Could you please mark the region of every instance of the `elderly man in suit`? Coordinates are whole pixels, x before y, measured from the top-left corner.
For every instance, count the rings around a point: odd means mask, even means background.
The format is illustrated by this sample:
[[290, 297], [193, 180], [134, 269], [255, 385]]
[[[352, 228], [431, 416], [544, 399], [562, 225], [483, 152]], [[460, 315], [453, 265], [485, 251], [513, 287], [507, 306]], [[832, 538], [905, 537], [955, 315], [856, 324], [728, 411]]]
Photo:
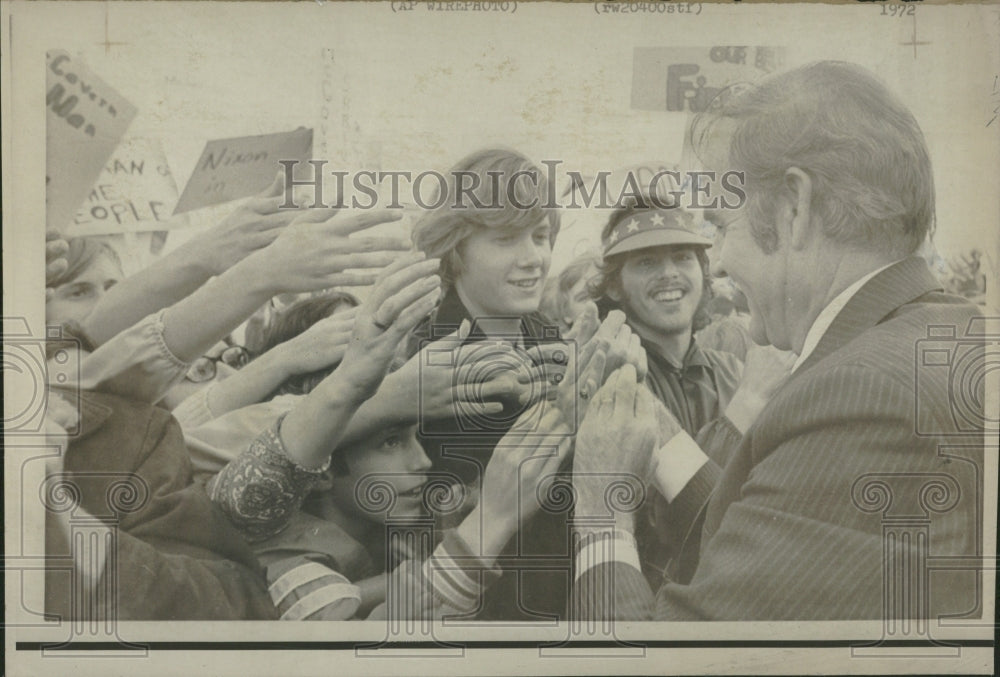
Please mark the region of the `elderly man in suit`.
[[[723, 200], [707, 216], [719, 226], [712, 272], [731, 276], [749, 299], [753, 340], [799, 354], [791, 374], [743, 434], [733, 427], [698, 445], [672, 420], [648, 422], [651, 396], [628, 365], [612, 375], [592, 400], [576, 441], [573, 482], [577, 493], [574, 610], [577, 617], [661, 620], [745, 620], [869, 619], [977, 614], [976, 571], [935, 571], [926, 579], [927, 557], [976, 558], [981, 555], [982, 416], [956, 416], [954, 397], [983, 403], [982, 382], [966, 383], [942, 360], [922, 360], [921, 352], [929, 339], [949, 360], [976, 359], [977, 345], [961, 340], [978, 320], [976, 307], [944, 293], [922, 259], [913, 255], [934, 227], [934, 193], [931, 166], [923, 136], [912, 114], [869, 72], [847, 63], [822, 62], [784, 73], [723, 100], [691, 125], [691, 144], [709, 170], [743, 172], [746, 201], [735, 206]], [[675, 532], [695, 569], [682, 584], [668, 576], [652, 590], [638, 569], [633, 514], [605, 502], [606, 476], [624, 471], [651, 482], [671, 503]], [[904, 586], [884, 598], [883, 580]]]

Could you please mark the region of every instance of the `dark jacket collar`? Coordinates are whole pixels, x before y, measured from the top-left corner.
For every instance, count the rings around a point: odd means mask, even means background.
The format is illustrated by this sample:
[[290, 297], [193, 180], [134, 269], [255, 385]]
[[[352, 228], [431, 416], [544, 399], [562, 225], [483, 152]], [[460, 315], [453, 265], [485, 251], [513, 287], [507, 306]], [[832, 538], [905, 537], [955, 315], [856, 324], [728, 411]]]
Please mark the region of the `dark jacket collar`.
[[[470, 338], [484, 338], [482, 332], [478, 331], [471, 313], [464, 305], [455, 288], [451, 286], [445, 294], [431, 320], [435, 330], [435, 337], [440, 337], [456, 331], [464, 320], [468, 320], [473, 323]], [[548, 323], [540, 313], [534, 312], [520, 317], [521, 323], [521, 336], [542, 339], [558, 340], [559, 336], [554, 323]]]
[[800, 365], [795, 374], [800, 374], [810, 367], [880, 322], [898, 308], [932, 291], [939, 291], [943, 289], [923, 259], [917, 256], [911, 256], [892, 265], [877, 274], [862, 286], [840, 311], [807, 359]]
[[[694, 366], [711, 368], [713, 366], [692, 335], [689, 347], [684, 356], [680, 370], [683, 371]], [[640, 337], [640, 341], [643, 348], [646, 352], [648, 359], [652, 359], [660, 363], [673, 370], [679, 370], [671, 364], [668, 360], [661, 356], [656, 347], [652, 342]]]

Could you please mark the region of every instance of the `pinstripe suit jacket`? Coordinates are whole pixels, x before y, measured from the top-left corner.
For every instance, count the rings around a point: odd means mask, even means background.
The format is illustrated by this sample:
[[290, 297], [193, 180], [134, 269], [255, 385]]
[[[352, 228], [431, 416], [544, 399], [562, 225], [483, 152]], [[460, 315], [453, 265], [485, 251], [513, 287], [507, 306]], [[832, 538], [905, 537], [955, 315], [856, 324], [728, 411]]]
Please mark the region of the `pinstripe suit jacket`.
[[[625, 563], [607, 563], [586, 571], [576, 582], [574, 606], [582, 617], [667, 620], [838, 619], [876, 619], [884, 617], [935, 617], [943, 613], [979, 615], [976, 564], [981, 555], [983, 452], [982, 434], [965, 435], [976, 412], [955, 414], [954, 398], [965, 397], [965, 408], [983, 402], [982, 381], [978, 393], [959, 393], [955, 362], [968, 359], [969, 344], [947, 336], [951, 330], [961, 338], [978, 312], [975, 306], [942, 293], [923, 260], [913, 256], [886, 269], [867, 282], [838, 315], [814, 351], [775, 396], [744, 437], [730, 436], [727, 449], [706, 449], [714, 460], [726, 460], [722, 469], [710, 461], [676, 500], [687, 506], [692, 527], [673, 531], [690, 534], [683, 546], [695, 562], [693, 574], [683, 585], [667, 577], [655, 595], [639, 572]], [[930, 570], [929, 580], [918, 579], [907, 604], [900, 593], [891, 595], [891, 610], [883, 600], [883, 573], [899, 583], [900, 566], [908, 564], [917, 571], [946, 557], [970, 570]]]

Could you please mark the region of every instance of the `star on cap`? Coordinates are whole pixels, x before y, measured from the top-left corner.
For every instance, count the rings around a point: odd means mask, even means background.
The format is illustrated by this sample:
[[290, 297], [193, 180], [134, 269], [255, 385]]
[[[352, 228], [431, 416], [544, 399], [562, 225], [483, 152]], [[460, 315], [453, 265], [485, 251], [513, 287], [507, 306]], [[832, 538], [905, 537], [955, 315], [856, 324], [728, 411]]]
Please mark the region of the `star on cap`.
[[651, 217], [651, 221], [654, 226], [664, 226], [664, 219], [662, 215], [657, 213]]
[[637, 232], [639, 229], [639, 224], [637, 220], [633, 218], [627, 225], [626, 223], [626, 229], [630, 232]]
[[613, 230], [609, 237], [609, 242], [614, 242], [618, 241], [619, 233], [617, 229]]

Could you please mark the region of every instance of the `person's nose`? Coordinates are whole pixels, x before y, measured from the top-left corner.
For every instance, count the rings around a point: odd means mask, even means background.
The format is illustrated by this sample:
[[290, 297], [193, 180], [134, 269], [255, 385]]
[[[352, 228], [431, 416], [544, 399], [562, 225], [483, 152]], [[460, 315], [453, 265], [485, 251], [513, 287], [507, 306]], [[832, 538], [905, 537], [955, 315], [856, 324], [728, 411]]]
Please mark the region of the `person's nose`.
[[544, 251], [548, 246], [548, 244], [541, 245], [535, 242], [534, 239], [529, 237], [524, 240], [518, 250], [518, 265], [523, 268], [541, 268], [544, 260]]
[[414, 439], [411, 445], [409, 460], [410, 460], [410, 467], [413, 472], [427, 472], [432, 466], [432, 461], [427, 455], [421, 444]]

